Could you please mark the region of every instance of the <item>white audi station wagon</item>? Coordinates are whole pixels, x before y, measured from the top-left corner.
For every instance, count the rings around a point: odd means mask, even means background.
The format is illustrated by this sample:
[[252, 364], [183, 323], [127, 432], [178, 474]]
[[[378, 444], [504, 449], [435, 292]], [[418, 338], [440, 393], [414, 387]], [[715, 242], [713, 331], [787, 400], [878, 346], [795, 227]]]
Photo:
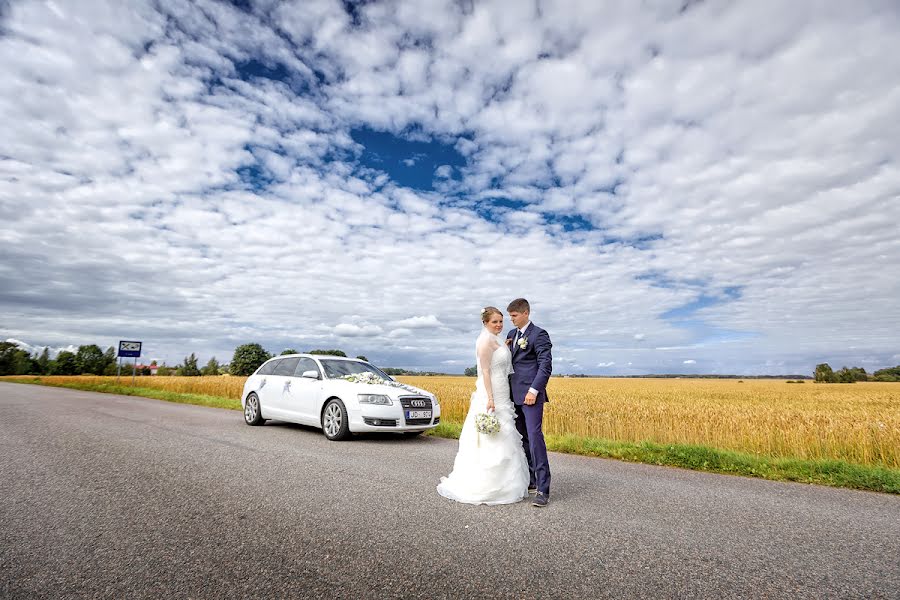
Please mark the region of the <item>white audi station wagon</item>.
[[409, 435], [417, 435], [437, 425], [440, 420], [440, 406], [435, 394], [399, 382], [366, 361], [325, 355], [291, 354], [273, 358], [264, 363], [246, 380], [241, 399], [245, 422], [249, 425], [259, 425], [270, 419], [320, 427], [329, 440], [344, 440], [354, 432], [397, 432]]

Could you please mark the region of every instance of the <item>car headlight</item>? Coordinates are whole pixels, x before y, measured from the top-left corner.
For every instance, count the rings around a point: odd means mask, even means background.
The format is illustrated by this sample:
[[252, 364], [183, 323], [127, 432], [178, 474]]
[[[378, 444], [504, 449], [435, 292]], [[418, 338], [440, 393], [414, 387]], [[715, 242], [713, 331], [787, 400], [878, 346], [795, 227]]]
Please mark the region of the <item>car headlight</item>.
[[369, 394], [359, 394], [358, 399], [360, 403], [379, 405], [392, 405], [392, 401], [390, 397], [385, 395]]

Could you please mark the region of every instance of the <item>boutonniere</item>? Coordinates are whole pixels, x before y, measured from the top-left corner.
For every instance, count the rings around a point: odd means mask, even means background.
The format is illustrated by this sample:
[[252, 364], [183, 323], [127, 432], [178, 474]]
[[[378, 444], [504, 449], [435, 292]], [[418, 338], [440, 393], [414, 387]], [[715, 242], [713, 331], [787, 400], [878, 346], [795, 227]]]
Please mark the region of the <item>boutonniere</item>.
[[527, 347], [527, 338], [523, 337], [518, 340], [517, 344], [518, 346], [521, 350], [525, 350]]

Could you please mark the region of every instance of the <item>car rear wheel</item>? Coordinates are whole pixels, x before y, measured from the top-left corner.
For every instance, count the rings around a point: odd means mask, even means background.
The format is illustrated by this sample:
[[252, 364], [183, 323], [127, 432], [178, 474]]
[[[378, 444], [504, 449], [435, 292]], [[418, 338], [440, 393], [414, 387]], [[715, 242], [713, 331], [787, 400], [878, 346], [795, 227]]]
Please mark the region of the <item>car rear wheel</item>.
[[250, 393], [245, 402], [244, 415], [245, 423], [252, 426], [256, 426], [264, 423], [264, 419], [261, 416], [261, 410], [258, 396], [254, 393]]
[[326, 405], [322, 414], [322, 429], [327, 439], [334, 441], [339, 441], [348, 438], [350, 434], [349, 427], [349, 421], [346, 409], [341, 401], [337, 399], [331, 399]]

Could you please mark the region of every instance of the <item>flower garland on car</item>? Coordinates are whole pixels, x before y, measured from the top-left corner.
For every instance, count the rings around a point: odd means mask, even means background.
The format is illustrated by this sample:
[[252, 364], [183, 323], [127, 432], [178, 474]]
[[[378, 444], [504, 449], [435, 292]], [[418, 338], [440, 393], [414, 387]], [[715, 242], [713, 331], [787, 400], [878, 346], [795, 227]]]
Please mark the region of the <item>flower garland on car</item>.
[[341, 379], [354, 383], [360, 383], [372, 385], [383, 385], [391, 387], [400, 388], [413, 393], [422, 393], [413, 387], [403, 383], [382, 378], [371, 372], [358, 373], [342, 376]]

